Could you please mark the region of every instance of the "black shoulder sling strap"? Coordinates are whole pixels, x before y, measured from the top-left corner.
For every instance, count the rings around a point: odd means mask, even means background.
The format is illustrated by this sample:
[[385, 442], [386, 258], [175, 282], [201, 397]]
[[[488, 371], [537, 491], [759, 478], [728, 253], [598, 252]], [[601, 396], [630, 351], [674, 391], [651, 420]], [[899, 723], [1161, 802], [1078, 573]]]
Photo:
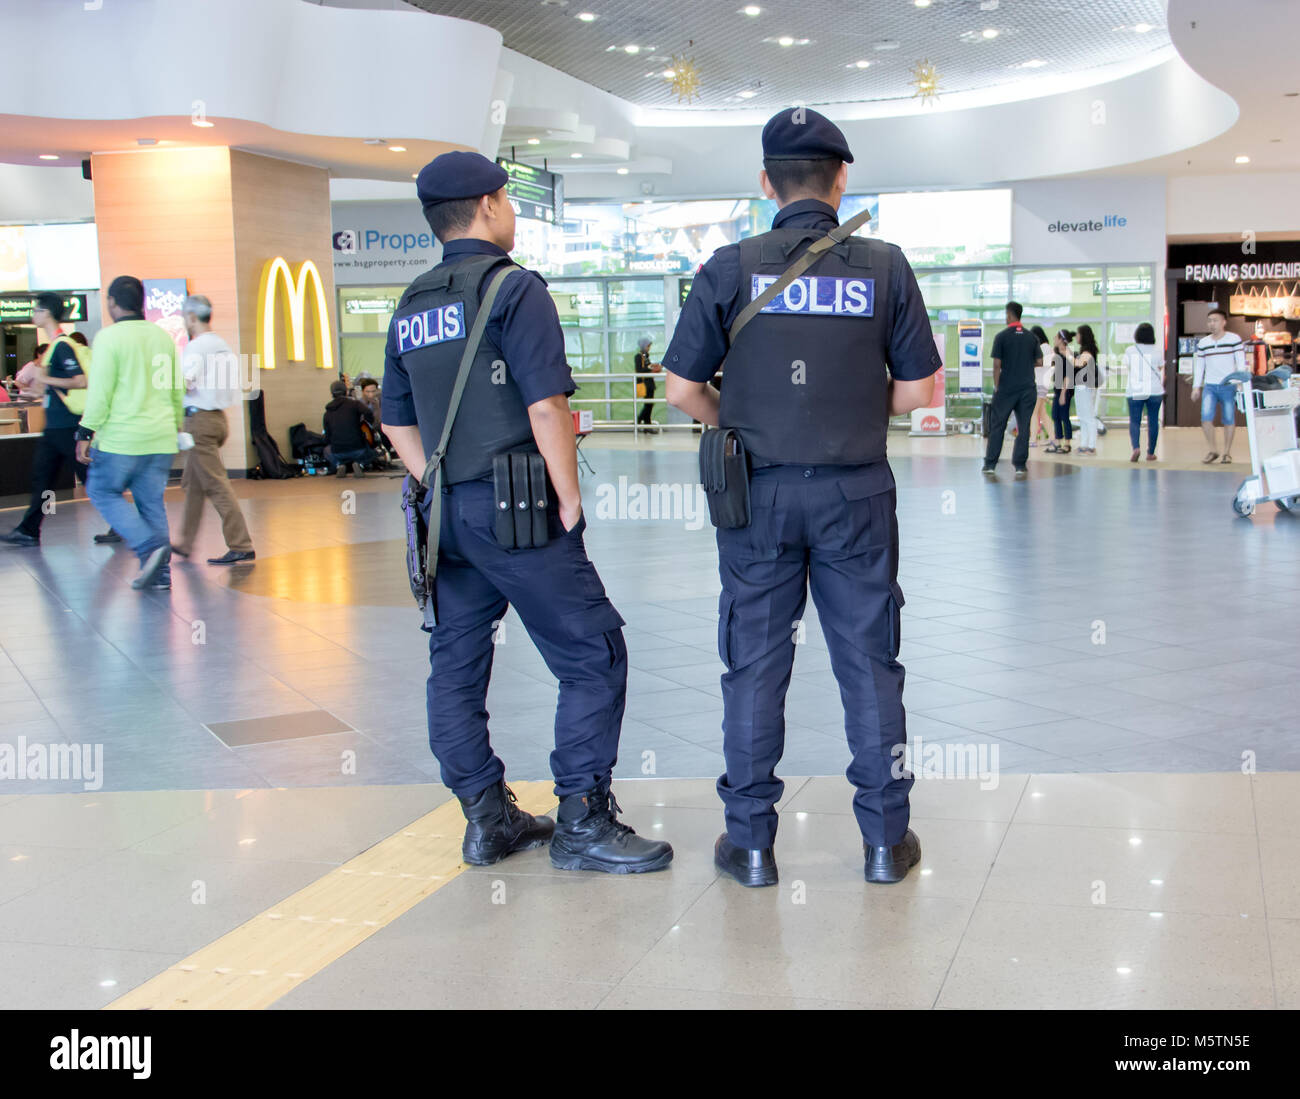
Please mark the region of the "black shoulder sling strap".
[[420, 485], [431, 492], [431, 501], [426, 548], [425, 579], [429, 598], [433, 598], [441, 513], [442, 463], [446, 454], [451, 433], [472, 365], [477, 355], [485, 331], [492, 306], [506, 277], [520, 268], [511, 262], [493, 274], [479, 302], [476, 316], [461, 359], [438, 446], [429, 460], [420, 479]]
[[770, 302], [815, 262], [825, 251], [845, 240], [870, 218], [870, 209], [865, 209], [831, 231], [825, 236], [813, 242], [805, 252], [787, 268], [782, 275], [742, 309], [728, 331], [728, 344], [733, 346], [742, 328]]

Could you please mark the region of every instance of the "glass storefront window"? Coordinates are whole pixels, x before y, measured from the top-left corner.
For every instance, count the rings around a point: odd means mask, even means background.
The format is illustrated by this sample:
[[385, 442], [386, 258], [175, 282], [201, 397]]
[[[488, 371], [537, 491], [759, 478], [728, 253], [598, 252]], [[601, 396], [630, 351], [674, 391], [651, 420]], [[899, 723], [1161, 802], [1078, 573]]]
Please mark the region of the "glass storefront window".
[[931, 271], [919, 270], [915, 273], [932, 322], [958, 322], [964, 319], [979, 319], [989, 323], [1001, 321], [1005, 314], [1005, 305], [1009, 297], [1009, 272], [1004, 268], [974, 268]]
[[605, 301], [602, 281], [552, 281], [547, 288], [556, 307], [561, 327], [600, 328], [605, 325]]
[[608, 283], [608, 312], [610, 325], [615, 327], [634, 326], [647, 329], [645, 335], [655, 335], [655, 329], [662, 333], [665, 313], [664, 284], [662, 278], [633, 280], [616, 280]]
[[367, 333], [386, 335], [392, 315], [406, 287], [402, 286], [342, 288], [338, 292], [340, 328], [343, 335]]

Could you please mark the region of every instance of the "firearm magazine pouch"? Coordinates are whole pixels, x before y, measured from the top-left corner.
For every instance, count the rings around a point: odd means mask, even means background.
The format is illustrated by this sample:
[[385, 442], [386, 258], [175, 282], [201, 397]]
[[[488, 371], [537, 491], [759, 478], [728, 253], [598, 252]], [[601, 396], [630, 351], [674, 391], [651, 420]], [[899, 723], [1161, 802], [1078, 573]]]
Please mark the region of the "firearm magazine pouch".
[[705, 428], [702, 434], [699, 454], [701, 480], [708, 504], [711, 524], [722, 529], [738, 529], [748, 527], [751, 519], [748, 457], [739, 435], [732, 429]]
[[545, 462], [542, 454], [526, 451], [516, 451], [496, 455], [493, 460], [495, 515], [494, 529], [497, 541], [503, 548], [512, 549], [540, 548], [549, 542], [547, 511], [549, 499]]

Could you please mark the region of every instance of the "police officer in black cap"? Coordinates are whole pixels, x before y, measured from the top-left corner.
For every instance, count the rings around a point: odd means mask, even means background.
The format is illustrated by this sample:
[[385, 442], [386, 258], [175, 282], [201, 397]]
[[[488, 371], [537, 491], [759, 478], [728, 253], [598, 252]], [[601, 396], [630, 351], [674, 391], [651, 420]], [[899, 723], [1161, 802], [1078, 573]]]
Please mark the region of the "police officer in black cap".
[[[774, 773], [784, 747], [784, 706], [801, 619], [810, 587], [844, 704], [854, 811], [863, 836], [867, 882], [898, 882], [920, 860], [920, 842], [908, 827], [911, 778], [900, 758], [906, 738], [902, 697], [904, 670], [897, 660], [903, 595], [899, 587], [895, 483], [886, 458], [887, 419], [929, 404], [940, 361], [915, 276], [899, 247], [851, 235], [861, 216], [840, 227], [836, 214], [853, 158], [841, 130], [815, 111], [799, 107], [778, 112], [763, 129], [761, 189], [781, 206], [770, 232], [719, 249], [696, 276], [664, 359], [669, 402], [703, 423], [735, 430], [750, 465], [748, 525], [717, 530], [721, 587], [719, 623], [726, 771], [717, 782], [727, 828], [714, 847], [716, 866], [749, 887], [777, 883], [773, 846], [783, 785]], [[724, 360], [721, 395], [707, 384]]]
[[[430, 745], [440, 764], [442, 781], [458, 796], [467, 821], [462, 857], [474, 866], [491, 864], [518, 850], [550, 844], [550, 859], [557, 868], [632, 873], [664, 869], [673, 859], [670, 844], [644, 839], [620, 822], [610, 786], [625, 703], [627, 655], [619, 617], [585, 551], [574, 432], [567, 398], [574, 390], [556, 310], [541, 277], [511, 264], [516, 216], [506, 196], [506, 171], [477, 153], [455, 151], [438, 156], [418, 174], [417, 193], [434, 234], [443, 244], [443, 261], [414, 281], [402, 297], [389, 328], [382, 402], [383, 427], [408, 469], [417, 475], [439, 450], [450, 409], [452, 427], [441, 467], [441, 490], [425, 494], [424, 512], [437, 534], [436, 571], [424, 627], [431, 635], [427, 705]], [[485, 703], [497, 632], [511, 604], [560, 685], [551, 762], [559, 804], [558, 823], [520, 810], [504, 780], [504, 765], [490, 747]], [[499, 542], [494, 457], [506, 453], [544, 458], [544, 544], [509, 548]], [[478, 353], [468, 356], [477, 332]], [[468, 371], [457, 385], [463, 359]]]

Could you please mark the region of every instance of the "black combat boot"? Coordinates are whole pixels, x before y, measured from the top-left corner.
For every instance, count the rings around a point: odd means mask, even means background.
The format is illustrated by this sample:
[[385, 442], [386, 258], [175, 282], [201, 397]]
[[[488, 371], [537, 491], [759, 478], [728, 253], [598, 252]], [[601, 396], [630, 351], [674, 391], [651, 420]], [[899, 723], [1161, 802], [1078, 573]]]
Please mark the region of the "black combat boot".
[[637, 836], [633, 829], [617, 820], [615, 814], [621, 811], [606, 781], [592, 790], [561, 798], [557, 814], [558, 821], [550, 850], [551, 864], [559, 869], [600, 871], [619, 874], [650, 872], [666, 868], [672, 860], [673, 850], [667, 842], [651, 840]]
[[872, 846], [864, 843], [865, 864], [864, 869], [865, 880], [870, 883], [890, 884], [902, 881], [907, 875], [909, 870], [921, 860], [921, 849], [918, 837], [909, 828], [900, 842], [891, 846], [886, 845]]
[[549, 842], [555, 825], [549, 816], [534, 816], [517, 808], [516, 795], [500, 780], [471, 798], [459, 798], [467, 823], [462, 849], [463, 862], [471, 865], [482, 866], [494, 864], [515, 851], [537, 848]]

